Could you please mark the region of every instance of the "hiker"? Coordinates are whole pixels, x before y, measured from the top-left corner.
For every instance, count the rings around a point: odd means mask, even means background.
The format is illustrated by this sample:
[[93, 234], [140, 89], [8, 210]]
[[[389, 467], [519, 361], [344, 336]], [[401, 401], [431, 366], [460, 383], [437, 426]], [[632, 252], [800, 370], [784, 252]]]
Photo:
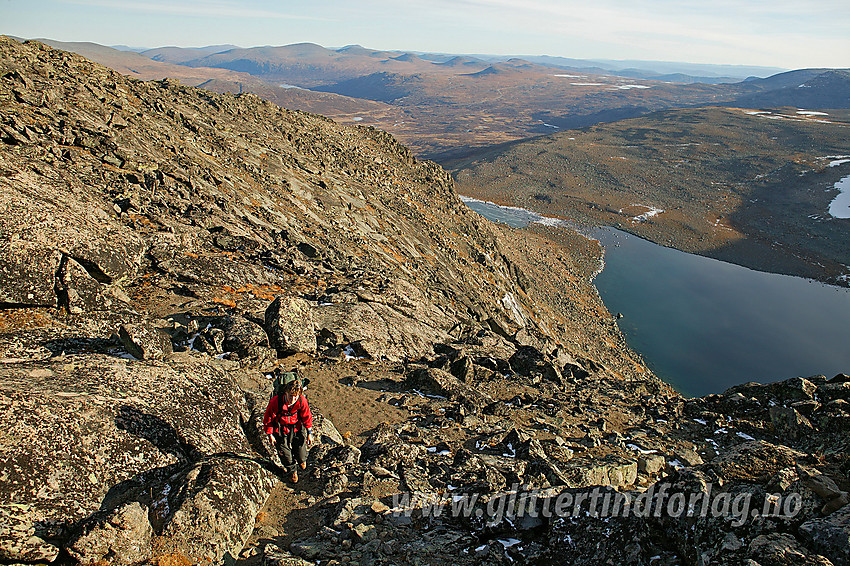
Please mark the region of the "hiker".
[[297, 465], [306, 470], [307, 448], [312, 444], [311, 433], [313, 417], [304, 393], [304, 384], [293, 372], [286, 372], [283, 376], [283, 383], [278, 393], [271, 398], [263, 419], [264, 429], [272, 445], [276, 447], [282, 463], [287, 472], [291, 473], [291, 482], [298, 483]]

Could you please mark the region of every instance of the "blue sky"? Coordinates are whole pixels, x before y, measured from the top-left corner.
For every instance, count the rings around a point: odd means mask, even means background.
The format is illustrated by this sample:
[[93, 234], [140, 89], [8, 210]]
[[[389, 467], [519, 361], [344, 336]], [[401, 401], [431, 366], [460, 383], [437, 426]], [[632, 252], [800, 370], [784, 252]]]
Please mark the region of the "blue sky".
[[635, 59], [724, 64], [761, 65], [788, 68], [819, 67], [850, 67], [850, 7], [847, 0], [796, 1], [784, 0], [565, 0], [297, 0], [216, 0], [0, 0], [0, 33], [30, 38], [43, 37], [64, 41], [90, 41], [107, 45], [123, 44], [142, 47], [235, 44], [243, 47], [313, 42], [332, 48], [354, 43], [373, 48], [462, 53], [549, 55], [578, 58]]

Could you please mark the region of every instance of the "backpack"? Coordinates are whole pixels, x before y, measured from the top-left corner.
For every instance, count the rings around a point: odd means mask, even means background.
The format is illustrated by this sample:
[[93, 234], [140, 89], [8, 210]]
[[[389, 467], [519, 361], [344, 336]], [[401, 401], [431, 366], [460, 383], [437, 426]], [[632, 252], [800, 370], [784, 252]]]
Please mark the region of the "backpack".
[[[299, 380], [298, 374], [295, 372], [281, 372], [279, 368], [273, 372], [273, 388], [270, 400], [277, 396], [278, 398], [278, 414], [282, 413], [282, 405], [284, 393], [284, 387], [293, 381]], [[309, 379], [301, 379], [304, 390], [306, 390], [307, 386], [310, 381]]]

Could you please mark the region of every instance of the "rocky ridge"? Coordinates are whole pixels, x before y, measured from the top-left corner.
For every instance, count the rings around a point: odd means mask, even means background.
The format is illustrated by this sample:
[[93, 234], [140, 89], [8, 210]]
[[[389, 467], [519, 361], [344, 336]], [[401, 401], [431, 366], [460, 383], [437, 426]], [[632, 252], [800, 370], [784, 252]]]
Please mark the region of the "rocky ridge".
[[[167, 81], [141, 83], [40, 43], [0, 40], [0, 364], [2, 455], [0, 459], [0, 557], [10, 563], [208, 564], [234, 560], [249, 563], [505, 563], [510, 561], [596, 563], [848, 563], [847, 376], [742, 386], [723, 395], [686, 401], [654, 377], [628, 348], [588, 281], [598, 259], [596, 246], [575, 234], [513, 231], [491, 225], [468, 210], [454, 194], [451, 180], [437, 165], [417, 161], [388, 135], [369, 128], [345, 128], [318, 116], [284, 110], [250, 95], [218, 95]], [[539, 488], [558, 495], [597, 486], [620, 493], [643, 493], [662, 483], [687, 492], [710, 484], [725, 493], [800, 494], [802, 511], [789, 518], [746, 521], [734, 527], [728, 517], [595, 517], [586, 515], [528, 520], [424, 516], [421, 504], [409, 515], [392, 512], [394, 494], [415, 493], [424, 501], [455, 492], [485, 494]], [[370, 423], [362, 436], [343, 434], [324, 415], [305, 484], [313, 529], [296, 539], [274, 527], [273, 502], [281, 474], [257, 426], [270, 392], [262, 373], [276, 366], [298, 367], [319, 386], [341, 384], [355, 396], [368, 394], [400, 415], [396, 422]], [[318, 390], [311, 400], [318, 413], [332, 412], [333, 402]]]

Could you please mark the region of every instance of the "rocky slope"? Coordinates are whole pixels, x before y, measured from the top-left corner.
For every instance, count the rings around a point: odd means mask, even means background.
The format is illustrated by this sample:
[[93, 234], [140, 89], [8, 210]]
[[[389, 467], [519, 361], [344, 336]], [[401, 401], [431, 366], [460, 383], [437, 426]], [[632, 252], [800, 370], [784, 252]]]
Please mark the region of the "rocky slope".
[[330, 116], [354, 116], [361, 113], [367, 113], [372, 115], [389, 114], [396, 112], [392, 107], [371, 101], [354, 99], [330, 93], [319, 93], [300, 88], [292, 88], [272, 82], [265, 82], [248, 74], [224, 69], [181, 65], [164, 62], [172, 58], [167, 54], [189, 52], [188, 59], [194, 59], [200, 54], [209, 54], [207, 49], [162, 48], [150, 51], [145, 55], [130, 51], [123, 51], [92, 43], [38, 40], [54, 48], [75, 53], [112, 69], [123, 75], [142, 80], [160, 80], [166, 78], [176, 79], [183, 85], [194, 86], [221, 93], [228, 92], [233, 93], [250, 92], [287, 109], [305, 111]]
[[[0, 43], [0, 399], [0, 559], [12, 563], [208, 564], [226, 562], [293, 564], [311, 560], [370, 563], [648, 562], [847, 563], [847, 378], [799, 380], [772, 386], [749, 385], [722, 396], [686, 401], [652, 375], [628, 348], [587, 280], [599, 261], [597, 246], [575, 234], [509, 231], [484, 222], [458, 201], [450, 178], [435, 164], [418, 162], [389, 136], [373, 129], [341, 127], [324, 118], [281, 109], [252, 95], [219, 95], [167, 81], [145, 83], [128, 79], [73, 54], [1, 38]], [[723, 493], [801, 493], [802, 511], [792, 517], [730, 524], [729, 516], [597, 518], [581, 515], [518, 521], [515, 517], [423, 518], [421, 505], [408, 516], [390, 511], [398, 494], [482, 493], [490, 497], [521, 483], [561, 495], [597, 485], [624, 493], [642, 493], [660, 481], [689, 492], [710, 483]], [[310, 453], [311, 472], [295, 493], [281, 488], [279, 469], [257, 426], [270, 392], [262, 373], [276, 366], [298, 367], [309, 377], [320, 442]]]

